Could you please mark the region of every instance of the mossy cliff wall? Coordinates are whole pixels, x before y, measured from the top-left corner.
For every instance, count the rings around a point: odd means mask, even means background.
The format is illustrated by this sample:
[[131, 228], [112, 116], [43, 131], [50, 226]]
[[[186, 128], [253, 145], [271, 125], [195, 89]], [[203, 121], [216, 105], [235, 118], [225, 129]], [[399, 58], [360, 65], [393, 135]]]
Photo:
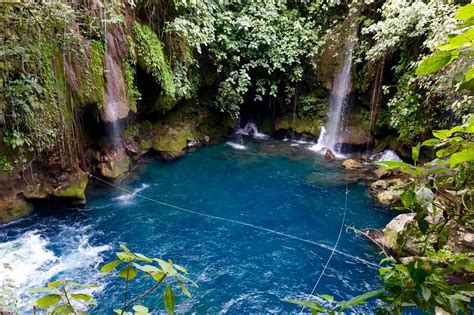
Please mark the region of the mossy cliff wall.
[[[186, 60], [190, 56], [182, 56], [160, 38], [148, 23], [135, 18], [129, 6], [124, 4], [105, 8], [91, 2], [84, 7], [58, 3], [35, 6], [27, 3], [0, 5], [0, 22], [7, 27], [0, 32], [5, 40], [6, 61], [0, 63], [0, 224], [31, 213], [35, 200], [48, 199], [64, 203], [83, 204], [86, 198], [85, 192], [88, 182], [87, 172], [95, 173], [111, 179], [118, 178], [128, 171], [135, 161], [150, 150], [167, 161], [183, 155], [186, 148], [218, 140], [231, 131], [235, 124], [229, 117], [214, 110], [211, 101], [198, 100], [198, 71], [194, 65], [181, 62], [186, 67], [190, 86], [183, 87], [176, 78], [176, 60]], [[111, 124], [118, 126], [119, 145], [111, 146], [110, 136]]]

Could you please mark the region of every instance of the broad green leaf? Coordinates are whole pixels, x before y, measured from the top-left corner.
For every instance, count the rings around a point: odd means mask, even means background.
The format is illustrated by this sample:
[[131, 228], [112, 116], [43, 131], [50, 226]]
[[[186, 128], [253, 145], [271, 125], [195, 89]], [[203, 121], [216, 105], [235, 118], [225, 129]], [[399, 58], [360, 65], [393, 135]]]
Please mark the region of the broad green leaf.
[[36, 301], [36, 303], [39, 307], [44, 308], [48, 308], [61, 300], [61, 296], [58, 294], [51, 294], [44, 296]]
[[170, 285], [168, 285], [165, 287], [164, 294], [164, 304], [169, 314], [173, 314], [174, 312], [175, 304], [175, 300], [174, 293]]
[[461, 163], [474, 161], [474, 148], [470, 148], [463, 151], [454, 154], [445, 162], [451, 166], [449, 167], [454, 167], [459, 164]]
[[471, 79], [471, 80], [463, 82], [459, 87], [460, 90], [469, 90], [472, 96], [473, 94], [474, 96], [474, 79]]
[[378, 162], [373, 163], [381, 166], [385, 169], [391, 169], [402, 168], [411, 169], [412, 167], [413, 166], [404, 162], [398, 161], [378, 161]]
[[154, 261], [153, 260], [142, 254], [138, 253], [134, 253], [134, 254], [137, 258], [139, 260], [150, 262]]
[[152, 274], [155, 273], [163, 273], [162, 270], [152, 265], [145, 265], [135, 264], [134, 262], [133, 266], [138, 269], [144, 272]]
[[54, 315], [67, 315], [74, 314], [75, 312], [71, 305], [65, 304], [67, 305], [61, 305], [55, 308], [52, 313]]
[[113, 261], [108, 263], [103, 266], [102, 267], [100, 270], [101, 273], [108, 273], [115, 269], [116, 267], [122, 263], [122, 261], [120, 260], [115, 260]]
[[465, 81], [469, 81], [473, 79], [474, 79], [474, 67], [471, 68], [466, 72]]
[[290, 299], [282, 299], [282, 301], [293, 304], [295, 304], [302, 307], [306, 307], [310, 309], [310, 310], [314, 310], [318, 312], [326, 313], [327, 311], [321, 304], [311, 301], [302, 301]]
[[88, 301], [92, 299], [92, 296], [87, 294], [79, 293], [72, 293], [71, 295], [73, 299], [79, 300]]
[[416, 75], [422, 75], [431, 74], [436, 72], [443, 67], [450, 63], [459, 56], [459, 51], [442, 51], [433, 54], [427, 58], [422, 61], [416, 70]]
[[55, 280], [57, 281], [53, 281], [47, 284], [48, 287], [53, 288], [57, 287], [57, 286], [65, 284], [69, 282], [69, 280]]
[[127, 280], [131, 280], [136, 277], [137, 273], [136, 269], [130, 266], [128, 266], [124, 268], [119, 272], [119, 276]]
[[371, 298], [379, 296], [385, 292], [384, 290], [378, 290], [376, 291], [368, 292], [357, 296], [349, 300], [342, 305], [341, 306], [340, 311], [343, 311], [349, 307], [355, 305], [365, 303], [365, 301]]
[[474, 28], [470, 28], [464, 32], [461, 33], [454, 36], [448, 37], [448, 39], [449, 43], [458, 46], [455, 48], [461, 47], [465, 45], [471, 45], [474, 40]]
[[324, 294], [319, 294], [318, 296], [323, 299], [329, 302], [330, 303], [332, 303], [334, 301], [334, 297], [330, 295]]
[[122, 261], [129, 262], [137, 258], [136, 257], [134, 254], [127, 252], [119, 252], [117, 253], [116, 254], [117, 258]]
[[423, 142], [422, 145], [425, 146], [429, 146], [429, 147], [438, 145], [441, 142], [437, 139], [432, 138], [434, 139], [429, 139]]
[[474, 17], [474, 5], [473, 3], [462, 6], [457, 10], [455, 17], [456, 19], [465, 21]]
[[400, 199], [405, 207], [409, 208], [410, 207], [414, 204], [417, 199], [416, 200], [416, 196], [415, 192], [409, 189], [407, 190], [406, 190], [400, 195]]

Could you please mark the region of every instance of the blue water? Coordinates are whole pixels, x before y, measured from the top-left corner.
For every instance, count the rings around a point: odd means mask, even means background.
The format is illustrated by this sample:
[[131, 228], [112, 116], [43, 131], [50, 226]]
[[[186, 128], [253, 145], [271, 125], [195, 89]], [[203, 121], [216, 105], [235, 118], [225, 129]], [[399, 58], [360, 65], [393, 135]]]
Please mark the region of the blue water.
[[[248, 223], [316, 242], [319, 246], [245, 226], [216, 220], [168, 208], [112, 188], [95, 185], [89, 190], [87, 207], [80, 209], [44, 210], [32, 216], [0, 228], [0, 241], [28, 252], [37, 250], [45, 262], [29, 268], [30, 258], [24, 264], [22, 288], [43, 282], [53, 277], [68, 277], [84, 282], [93, 282], [103, 285], [96, 293], [99, 303], [92, 314], [113, 314], [112, 310], [122, 304], [122, 283], [111, 276], [101, 276], [96, 274], [102, 262], [112, 260], [114, 250], [120, 241], [135, 251], [150, 256], [168, 259], [188, 268], [191, 277], [200, 287], [191, 289], [193, 297], [187, 300], [179, 293], [177, 312], [195, 312], [200, 313], [226, 311], [230, 313], [267, 312], [296, 312], [300, 309], [279, 300], [283, 298], [306, 298], [330, 254], [330, 249], [336, 240], [344, 210], [346, 187], [343, 171], [336, 162], [328, 162], [302, 146], [292, 147], [289, 143], [270, 140], [248, 141], [246, 150], [236, 150], [223, 143], [205, 147], [189, 152], [180, 160], [167, 163], [150, 159], [140, 163], [134, 174], [122, 186], [145, 196], [186, 208]], [[338, 248], [344, 255], [336, 252], [316, 292], [335, 295], [336, 299], [346, 299], [377, 287], [377, 268], [363, 262], [378, 263], [380, 256], [375, 248], [365, 239], [346, 227], [365, 228], [381, 228], [394, 216], [389, 211], [374, 204], [369, 195], [365, 183], [353, 183], [348, 185], [348, 206], [345, 226]], [[142, 303], [154, 310], [164, 310], [161, 298], [152, 297]], [[359, 313], [366, 313], [376, 307], [374, 302], [353, 309]], [[131, 289], [135, 294], [144, 289], [143, 285], [134, 285]]]

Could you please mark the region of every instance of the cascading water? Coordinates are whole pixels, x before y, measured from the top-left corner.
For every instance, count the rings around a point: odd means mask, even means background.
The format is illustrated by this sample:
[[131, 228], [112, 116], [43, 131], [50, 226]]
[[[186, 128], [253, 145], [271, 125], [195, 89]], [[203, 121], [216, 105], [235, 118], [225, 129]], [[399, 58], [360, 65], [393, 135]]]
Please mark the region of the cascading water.
[[351, 67], [354, 42], [350, 35], [345, 44], [345, 52], [344, 61], [342, 66], [337, 73], [334, 79], [330, 99], [330, 110], [326, 124], [321, 130], [317, 143], [309, 149], [319, 152], [324, 153], [329, 149], [336, 154], [340, 154], [340, 147], [337, 147], [341, 137], [341, 132], [343, 128], [344, 113], [346, 108], [351, 81]]
[[259, 132], [258, 128], [256, 124], [252, 122], [247, 122], [245, 126], [241, 128], [239, 128], [235, 131], [234, 136], [235, 139], [231, 141], [228, 141], [227, 144], [235, 149], [245, 150], [247, 147], [244, 145], [242, 136], [249, 136], [254, 138], [255, 139], [265, 139], [269, 138], [269, 136], [263, 133]]

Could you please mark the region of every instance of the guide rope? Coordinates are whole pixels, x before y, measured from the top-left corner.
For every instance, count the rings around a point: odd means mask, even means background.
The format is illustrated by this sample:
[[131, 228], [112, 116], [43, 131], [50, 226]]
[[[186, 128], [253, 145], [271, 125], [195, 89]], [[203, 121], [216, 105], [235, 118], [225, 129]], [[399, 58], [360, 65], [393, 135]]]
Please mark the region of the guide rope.
[[[117, 189], [151, 202], [164, 206], [185, 212], [194, 214], [217, 220], [219, 220], [252, 228], [270, 233], [314, 245], [327, 250], [331, 250], [332, 252], [331, 256], [335, 253], [339, 254], [371, 266], [378, 267], [378, 265], [356, 256], [351, 255], [347, 253], [336, 250], [336, 248], [331, 248], [330, 246], [296, 236], [277, 231], [267, 228], [244, 222], [240, 221], [212, 215], [205, 213], [192, 210], [164, 202], [151, 198], [129, 190], [120, 186], [114, 184], [90, 173], [86, 173], [91, 177], [108, 185]], [[347, 192], [346, 194], [346, 204], [347, 202]]]
[[[346, 185], [345, 200], [344, 211], [338, 236], [336, 240], [336, 242], [326, 263], [319, 276], [314, 286], [309, 295], [312, 296], [316, 290], [332, 258], [337, 251], [336, 249], [340, 240], [345, 222], [346, 215], [347, 211], [348, 197], [349, 192], [348, 185], [348, 181], [346, 177]], [[300, 311], [299, 315], [301, 315], [304, 310], [307, 307], [305, 306], [304, 305]]]

